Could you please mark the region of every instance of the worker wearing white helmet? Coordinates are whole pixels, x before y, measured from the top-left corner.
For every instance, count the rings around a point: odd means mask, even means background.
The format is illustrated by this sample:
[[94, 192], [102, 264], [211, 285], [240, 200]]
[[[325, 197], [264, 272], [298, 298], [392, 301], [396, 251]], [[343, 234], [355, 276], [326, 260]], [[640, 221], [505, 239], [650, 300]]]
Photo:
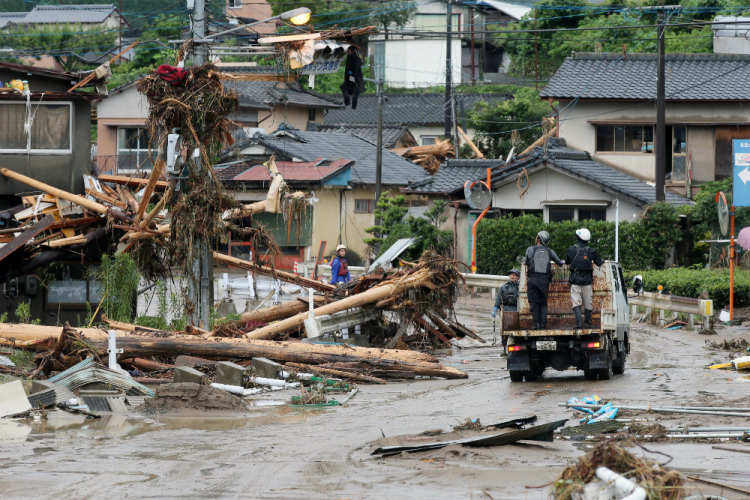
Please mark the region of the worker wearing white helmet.
[[[593, 300], [593, 265], [601, 266], [604, 262], [597, 254], [595, 249], [588, 246], [591, 236], [590, 231], [584, 227], [576, 231], [578, 242], [569, 248], [567, 252], [565, 263], [569, 265], [570, 275], [569, 282], [571, 286], [571, 299], [576, 322], [576, 329], [584, 328], [592, 328]], [[582, 325], [582, 305], [584, 310], [585, 319]]]
[[345, 258], [347, 250], [346, 245], [340, 244], [336, 249], [336, 254], [331, 263], [331, 274], [332, 272], [331, 284], [340, 284], [347, 283], [351, 280], [347, 262]]

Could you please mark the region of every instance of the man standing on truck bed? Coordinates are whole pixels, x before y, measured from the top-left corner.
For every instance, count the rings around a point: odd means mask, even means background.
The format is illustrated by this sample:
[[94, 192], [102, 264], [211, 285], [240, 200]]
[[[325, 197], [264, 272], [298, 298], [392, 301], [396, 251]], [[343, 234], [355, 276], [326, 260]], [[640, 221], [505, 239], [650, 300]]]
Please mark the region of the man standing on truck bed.
[[527, 278], [527, 289], [529, 305], [534, 323], [534, 330], [541, 330], [546, 329], [547, 317], [547, 299], [552, 275], [550, 262], [554, 261], [560, 267], [563, 263], [552, 249], [548, 248], [550, 237], [548, 231], [540, 231], [537, 235], [534, 246], [527, 248], [526, 253]]
[[[592, 327], [593, 291], [593, 264], [600, 266], [605, 262], [597, 254], [595, 249], [588, 246], [591, 235], [589, 229], [581, 228], [575, 232], [578, 239], [577, 243], [568, 249], [565, 263], [569, 265], [570, 274], [569, 281], [571, 288], [571, 299], [576, 322], [576, 329]], [[585, 316], [583, 325], [581, 319], [581, 308], [583, 304]]]

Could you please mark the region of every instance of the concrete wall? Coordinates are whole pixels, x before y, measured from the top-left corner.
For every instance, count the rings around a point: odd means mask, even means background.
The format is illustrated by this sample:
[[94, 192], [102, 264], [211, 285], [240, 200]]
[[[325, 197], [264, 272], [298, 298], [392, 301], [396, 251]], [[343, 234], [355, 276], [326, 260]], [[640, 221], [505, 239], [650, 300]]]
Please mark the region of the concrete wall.
[[138, 92], [135, 86], [131, 86], [122, 90], [112, 94], [102, 100], [97, 107], [97, 119], [124, 118], [139, 118], [143, 120], [147, 119], [149, 115], [149, 105], [148, 101], [144, 95]]
[[[306, 130], [307, 124], [309, 120], [308, 108], [304, 107], [278, 105], [273, 111], [258, 111], [258, 127], [262, 128], [268, 133], [276, 131], [281, 123], [286, 123], [300, 130]], [[317, 109], [315, 123], [323, 123], [324, 111]]]
[[[568, 101], [560, 101], [559, 109], [567, 108], [562, 113], [563, 119], [560, 128], [560, 136], [564, 138], [570, 147], [590, 152], [596, 160], [619, 169], [639, 178], [651, 181], [655, 180], [655, 160], [653, 154], [637, 153], [596, 153], [596, 131], [594, 123], [651, 124], [655, 122], [655, 109], [653, 103], [603, 102], [579, 101], [576, 105], [566, 108]], [[743, 107], [740, 103], [723, 102], [689, 103], [668, 102], [666, 106], [666, 125], [688, 125], [688, 156], [692, 155], [692, 166], [695, 180], [713, 180], [714, 157], [711, 150], [707, 149], [713, 129], [712, 125], [721, 124], [750, 124], [750, 106]]]

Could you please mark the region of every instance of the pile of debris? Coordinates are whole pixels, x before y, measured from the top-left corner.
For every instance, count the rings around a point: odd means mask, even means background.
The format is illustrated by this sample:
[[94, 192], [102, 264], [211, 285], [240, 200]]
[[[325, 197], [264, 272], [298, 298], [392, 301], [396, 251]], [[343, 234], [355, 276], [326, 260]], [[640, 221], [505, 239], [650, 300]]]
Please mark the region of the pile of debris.
[[422, 165], [427, 172], [433, 175], [439, 170], [441, 164], [448, 158], [455, 158], [455, 149], [448, 139], [443, 140], [435, 139], [435, 143], [430, 145], [412, 147], [395, 149], [393, 151], [401, 156], [411, 159], [414, 163]]

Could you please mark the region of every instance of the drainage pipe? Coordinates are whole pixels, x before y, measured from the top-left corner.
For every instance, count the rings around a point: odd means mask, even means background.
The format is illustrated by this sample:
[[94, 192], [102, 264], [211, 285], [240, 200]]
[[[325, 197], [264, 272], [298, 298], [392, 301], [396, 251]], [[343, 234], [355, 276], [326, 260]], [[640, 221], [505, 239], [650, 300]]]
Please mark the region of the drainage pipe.
[[646, 500], [646, 491], [630, 480], [605, 467], [598, 467], [596, 470], [596, 476], [605, 483], [612, 484], [620, 493], [628, 495], [622, 499], [624, 500]]

